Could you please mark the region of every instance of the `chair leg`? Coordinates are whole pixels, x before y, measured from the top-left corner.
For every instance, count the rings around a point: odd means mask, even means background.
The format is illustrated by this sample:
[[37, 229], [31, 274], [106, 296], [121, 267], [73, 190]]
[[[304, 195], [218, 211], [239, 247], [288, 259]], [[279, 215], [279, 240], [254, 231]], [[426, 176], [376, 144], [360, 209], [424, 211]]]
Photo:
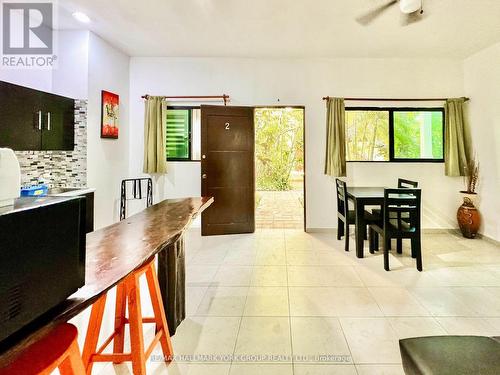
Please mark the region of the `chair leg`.
[[384, 268], [386, 271], [390, 271], [389, 262], [389, 250], [391, 239], [389, 238], [384, 237]]
[[364, 239], [367, 240], [368, 238], [368, 227], [366, 224], [363, 229]]
[[345, 238], [345, 251], [349, 252], [349, 227], [348, 223], [345, 223], [345, 234], [344, 232]]
[[147, 282], [149, 290], [154, 313], [156, 324], [156, 331], [162, 331], [163, 333], [160, 339], [160, 343], [162, 348], [163, 354], [167, 362], [171, 361], [173, 357], [173, 348], [171, 343], [170, 336], [165, 313], [163, 306], [162, 298], [157, 276], [154, 265], [152, 263], [146, 273]]
[[378, 252], [379, 250], [379, 235], [376, 231], [375, 233], [374, 242], [374, 250]]
[[[116, 297], [115, 316], [115, 320], [114, 327], [116, 334], [113, 341], [113, 353], [124, 353], [124, 337], [126, 317], [125, 315], [126, 311], [126, 305], [127, 301], [125, 288], [124, 283], [119, 283], [116, 288]], [[123, 363], [121, 362], [113, 362], [116, 363]]]
[[80, 356], [80, 352], [76, 340], [70, 346], [67, 357], [62, 361], [58, 367], [60, 375], [85, 375], [85, 368], [83, 364], [82, 357]]
[[398, 254], [402, 254], [402, 250], [403, 246], [402, 238], [398, 238], [396, 239], [397, 243], [397, 252]]
[[344, 234], [344, 222], [339, 218], [338, 218], [337, 235], [337, 240], [341, 240], [341, 239]]
[[412, 253], [412, 257], [414, 253], [415, 255], [417, 265], [417, 269], [418, 271], [422, 271], [423, 269], [422, 262], [421, 247], [421, 243], [420, 238], [412, 238], [411, 241]]
[[87, 331], [83, 350], [82, 357], [83, 363], [86, 370], [87, 375], [90, 375], [92, 371], [93, 363], [91, 359], [92, 354], [97, 352], [96, 351], [100, 333], [107, 295], [105, 294], [95, 302], [92, 307], [91, 314]]
[[371, 228], [369, 228], [369, 252], [372, 254], [374, 254], [375, 250], [375, 238], [376, 234], [374, 230]]
[[142, 323], [141, 301], [140, 296], [139, 281], [137, 277], [129, 277], [129, 280], [126, 281], [126, 285], [129, 314], [130, 336], [130, 340], [132, 360], [132, 366], [134, 375], [146, 375], [145, 362], [144, 341]]

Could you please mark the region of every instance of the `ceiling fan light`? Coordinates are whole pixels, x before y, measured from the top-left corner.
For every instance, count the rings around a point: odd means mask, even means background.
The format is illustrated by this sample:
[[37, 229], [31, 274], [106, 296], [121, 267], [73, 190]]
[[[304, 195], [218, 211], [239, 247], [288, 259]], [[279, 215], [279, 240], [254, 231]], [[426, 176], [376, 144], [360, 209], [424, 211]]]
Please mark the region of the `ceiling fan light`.
[[420, 0], [400, 0], [400, 9], [402, 13], [408, 14], [413, 13], [421, 9], [422, 5], [422, 1]]

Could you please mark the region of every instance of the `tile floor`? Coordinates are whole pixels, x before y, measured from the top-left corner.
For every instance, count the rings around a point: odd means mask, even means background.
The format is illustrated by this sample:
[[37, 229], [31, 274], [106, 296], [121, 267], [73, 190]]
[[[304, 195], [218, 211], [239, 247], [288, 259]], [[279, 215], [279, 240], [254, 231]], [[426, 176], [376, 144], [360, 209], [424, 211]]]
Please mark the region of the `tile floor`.
[[[406, 337], [449, 334], [500, 335], [500, 247], [484, 240], [467, 240], [452, 234], [425, 234], [423, 240], [424, 272], [418, 273], [406, 247], [404, 256], [391, 255], [391, 272], [384, 272], [382, 256], [366, 254], [364, 259], [356, 259], [354, 252], [343, 252], [343, 241], [337, 241], [332, 234], [305, 234], [299, 230], [259, 230], [251, 235], [201, 237], [198, 230], [191, 230], [187, 236], [187, 302], [188, 318], [182, 323], [173, 339], [173, 346], [178, 359], [168, 366], [159, 361], [149, 360], [147, 374], [232, 375], [260, 374], [287, 375], [403, 375], [397, 339]], [[107, 365], [95, 366], [94, 374], [132, 374], [130, 365]], [[80, 328], [80, 343], [85, 331], [86, 313], [74, 319]], [[112, 324], [112, 305], [107, 310], [108, 332]], [[153, 354], [161, 355], [158, 349]]]

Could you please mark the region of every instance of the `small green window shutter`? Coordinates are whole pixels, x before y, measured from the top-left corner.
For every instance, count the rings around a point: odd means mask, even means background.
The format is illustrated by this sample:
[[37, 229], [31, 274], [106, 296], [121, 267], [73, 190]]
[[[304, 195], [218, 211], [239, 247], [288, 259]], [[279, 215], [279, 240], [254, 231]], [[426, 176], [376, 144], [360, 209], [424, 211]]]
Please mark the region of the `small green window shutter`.
[[190, 110], [171, 109], [173, 110], [167, 110], [166, 131], [166, 149], [167, 159], [190, 159], [189, 150], [190, 115]]

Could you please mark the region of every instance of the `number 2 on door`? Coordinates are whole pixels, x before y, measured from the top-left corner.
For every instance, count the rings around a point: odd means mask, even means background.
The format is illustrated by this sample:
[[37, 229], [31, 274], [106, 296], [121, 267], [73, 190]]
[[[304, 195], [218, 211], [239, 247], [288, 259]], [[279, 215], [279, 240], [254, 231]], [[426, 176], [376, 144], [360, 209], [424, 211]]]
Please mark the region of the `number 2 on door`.
[[227, 121], [227, 123], [225, 123], [225, 130], [230, 130], [230, 125]]

